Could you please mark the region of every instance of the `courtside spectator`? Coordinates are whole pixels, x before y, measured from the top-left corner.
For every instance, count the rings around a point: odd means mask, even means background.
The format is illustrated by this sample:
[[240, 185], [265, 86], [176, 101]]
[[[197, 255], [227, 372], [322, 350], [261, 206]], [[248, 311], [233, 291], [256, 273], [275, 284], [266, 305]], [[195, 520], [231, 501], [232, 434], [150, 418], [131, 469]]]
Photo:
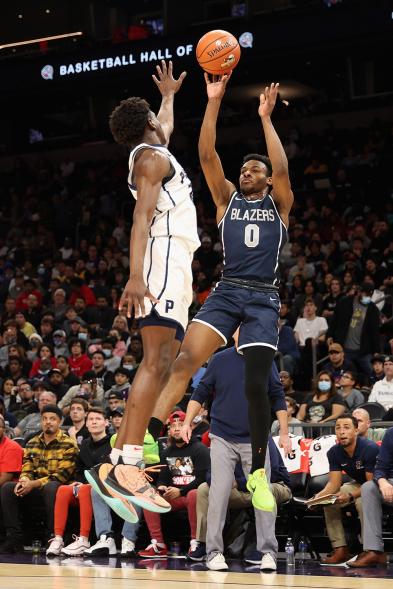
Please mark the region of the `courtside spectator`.
[[[194, 437], [187, 443], [182, 439], [181, 430], [185, 417], [185, 413], [181, 411], [175, 411], [169, 418], [170, 423], [167, 448], [160, 458], [160, 462], [167, 465], [160, 472], [157, 482], [157, 488], [165, 500], [169, 502], [173, 511], [187, 509], [191, 533], [191, 540], [196, 538], [196, 519], [195, 494], [188, 494], [192, 489], [196, 489], [206, 478], [207, 472], [210, 466], [210, 454], [209, 449]], [[139, 557], [146, 558], [165, 557], [168, 551], [163, 537], [160, 514], [144, 510], [144, 517], [152, 540], [145, 550], [139, 552]]]
[[[86, 422], [86, 427], [89, 435], [82, 441], [79, 454], [76, 461], [75, 481], [70, 484], [60, 486], [56, 496], [54, 523], [55, 536], [52, 540], [46, 552], [47, 556], [55, 556], [61, 553], [70, 556], [81, 556], [90, 546], [89, 538], [92, 521], [93, 510], [91, 496], [91, 486], [86, 483], [84, 471], [103, 461], [110, 451], [110, 437], [106, 432], [107, 421], [102, 410], [98, 408], [93, 408], [88, 411]], [[75, 537], [75, 541], [65, 547], [63, 538], [68, 516], [70, 505], [79, 506], [80, 520], [80, 534]]]
[[55, 499], [58, 488], [61, 484], [70, 482], [74, 476], [76, 459], [78, 451], [76, 442], [60, 429], [62, 418], [61, 412], [56, 405], [46, 405], [41, 412], [41, 425], [42, 433], [32, 438], [27, 444], [24, 451], [22, 470], [18, 482], [6, 482], [1, 489], [1, 503], [4, 525], [6, 532], [6, 539], [0, 546], [0, 553], [11, 553], [23, 551], [23, 530], [20, 517], [21, 503], [27, 503], [32, 506], [38, 501], [45, 507], [47, 523], [46, 531], [49, 536], [53, 533]]
[[383, 440], [386, 432], [386, 428], [380, 427], [372, 427], [369, 412], [362, 408], [355, 408], [351, 414], [357, 419], [358, 423], [358, 436], [377, 442]]
[[5, 483], [13, 480], [18, 477], [22, 468], [23, 450], [19, 444], [10, 439], [6, 435], [6, 426], [4, 417], [0, 414], [0, 489]]
[[[357, 422], [356, 418], [349, 414], [344, 414], [336, 419], [335, 431], [338, 443], [328, 450], [327, 456], [329, 461], [329, 481], [323, 489], [315, 496], [320, 497], [334, 493], [337, 497], [335, 503], [324, 507], [324, 511], [327, 531], [333, 550], [332, 554], [321, 560], [321, 565], [335, 565], [344, 563], [349, 560], [351, 556], [348, 549], [343, 526], [341, 509], [349, 504], [354, 503], [363, 528], [363, 514], [366, 508], [361, 499], [361, 487], [364, 482], [372, 480], [377, 456], [380, 448], [374, 442], [358, 436]], [[342, 484], [343, 471], [353, 480], [351, 482]]]
[[363, 552], [358, 555], [355, 561], [348, 563], [349, 567], [360, 568], [387, 564], [387, 555], [384, 551], [384, 546], [382, 534], [382, 507], [383, 503], [392, 504], [393, 500], [393, 428], [390, 428], [383, 439], [374, 472], [373, 480], [368, 481], [362, 485], [361, 491], [364, 517], [363, 530]]

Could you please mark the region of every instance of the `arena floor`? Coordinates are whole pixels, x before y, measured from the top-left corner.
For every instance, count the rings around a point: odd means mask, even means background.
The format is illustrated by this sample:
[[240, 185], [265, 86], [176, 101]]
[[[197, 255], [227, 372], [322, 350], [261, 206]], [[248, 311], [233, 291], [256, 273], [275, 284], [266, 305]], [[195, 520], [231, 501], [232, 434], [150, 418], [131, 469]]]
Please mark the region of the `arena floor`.
[[297, 565], [293, 573], [287, 574], [285, 562], [279, 561], [278, 572], [271, 574], [261, 574], [256, 566], [245, 567], [238, 561], [229, 561], [230, 568], [229, 572], [213, 572], [205, 570], [203, 564], [189, 562], [184, 559], [146, 560], [121, 560], [117, 558], [97, 558], [93, 561], [81, 558], [53, 559], [26, 554], [22, 555], [2, 556], [0, 566], [0, 589], [177, 589], [225, 589], [233, 586], [239, 589], [261, 585], [274, 588], [289, 587], [316, 589], [369, 589], [371, 580], [373, 589], [390, 589], [393, 585], [393, 566], [366, 569], [356, 571], [343, 567], [322, 567], [311, 560], [304, 565]]

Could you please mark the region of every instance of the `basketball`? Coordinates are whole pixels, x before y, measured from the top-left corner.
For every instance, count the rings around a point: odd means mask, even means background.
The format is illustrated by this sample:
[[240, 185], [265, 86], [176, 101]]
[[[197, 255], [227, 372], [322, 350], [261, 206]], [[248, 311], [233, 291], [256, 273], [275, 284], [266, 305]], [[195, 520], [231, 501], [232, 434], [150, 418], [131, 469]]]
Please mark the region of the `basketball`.
[[238, 40], [229, 32], [222, 30], [214, 30], [205, 34], [199, 41], [196, 48], [196, 56], [199, 64], [205, 72], [215, 75], [223, 75], [233, 70], [239, 62], [241, 52]]

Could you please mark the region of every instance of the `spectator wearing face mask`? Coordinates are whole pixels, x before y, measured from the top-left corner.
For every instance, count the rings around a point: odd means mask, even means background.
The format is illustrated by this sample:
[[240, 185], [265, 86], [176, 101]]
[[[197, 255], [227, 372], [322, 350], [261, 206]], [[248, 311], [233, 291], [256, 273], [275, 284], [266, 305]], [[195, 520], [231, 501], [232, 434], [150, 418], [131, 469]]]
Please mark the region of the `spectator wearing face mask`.
[[52, 368], [56, 368], [57, 364], [56, 358], [54, 356], [53, 351], [51, 346], [47, 344], [42, 344], [39, 349], [38, 356], [37, 360], [34, 362], [29, 374], [29, 378], [33, 378], [38, 375], [42, 366], [43, 361], [49, 360], [49, 367], [48, 372]]
[[53, 334], [54, 353], [55, 357], [62, 355], [68, 357], [70, 353], [66, 340], [67, 340], [66, 332], [61, 329], [56, 329]]
[[302, 404], [296, 417], [301, 421], [321, 424], [327, 422], [336, 420], [341, 415], [345, 412], [345, 402], [337, 393], [334, 380], [329, 372], [321, 371], [317, 376], [313, 384], [313, 389], [306, 402]]
[[116, 343], [115, 338], [109, 337], [104, 339], [102, 343], [102, 351], [105, 356], [105, 363], [104, 361], [106, 367], [109, 371], [113, 372], [120, 366], [121, 362], [121, 357], [113, 355]]

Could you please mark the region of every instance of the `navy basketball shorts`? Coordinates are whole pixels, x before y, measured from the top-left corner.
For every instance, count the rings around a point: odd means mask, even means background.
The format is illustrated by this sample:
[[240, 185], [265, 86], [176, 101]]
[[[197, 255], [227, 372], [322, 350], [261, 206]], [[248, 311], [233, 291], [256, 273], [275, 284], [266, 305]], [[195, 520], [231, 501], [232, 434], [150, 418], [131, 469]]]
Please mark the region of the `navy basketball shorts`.
[[277, 351], [279, 330], [278, 326], [280, 303], [278, 292], [267, 290], [262, 292], [241, 287], [233, 286], [221, 281], [206, 300], [204, 304], [193, 320], [208, 326], [221, 336], [225, 345], [239, 326], [240, 328], [238, 349], [256, 345], [269, 347]]

